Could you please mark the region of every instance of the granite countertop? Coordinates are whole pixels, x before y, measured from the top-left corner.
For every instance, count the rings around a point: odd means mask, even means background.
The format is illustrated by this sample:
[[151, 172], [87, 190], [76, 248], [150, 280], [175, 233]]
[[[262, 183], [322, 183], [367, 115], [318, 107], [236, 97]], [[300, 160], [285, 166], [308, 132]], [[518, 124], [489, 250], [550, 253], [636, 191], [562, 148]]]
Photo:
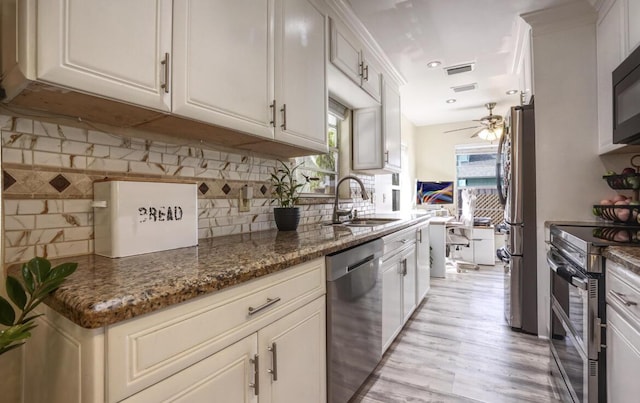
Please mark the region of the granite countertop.
[[[400, 221], [373, 227], [328, 226], [320, 224], [305, 225], [292, 232], [265, 231], [206, 239], [201, 240], [198, 246], [115, 259], [94, 255], [77, 256], [51, 261], [54, 266], [63, 262], [78, 262], [78, 269], [44, 303], [83, 328], [98, 328], [153, 311], [262, 276], [381, 237], [428, 219], [428, 217], [415, 214], [409, 214], [397, 217]], [[19, 267], [13, 266], [9, 271], [14, 272]]]
[[610, 246], [605, 249], [604, 253], [604, 257], [621, 265], [636, 274], [640, 275], [640, 248], [627, 246]]

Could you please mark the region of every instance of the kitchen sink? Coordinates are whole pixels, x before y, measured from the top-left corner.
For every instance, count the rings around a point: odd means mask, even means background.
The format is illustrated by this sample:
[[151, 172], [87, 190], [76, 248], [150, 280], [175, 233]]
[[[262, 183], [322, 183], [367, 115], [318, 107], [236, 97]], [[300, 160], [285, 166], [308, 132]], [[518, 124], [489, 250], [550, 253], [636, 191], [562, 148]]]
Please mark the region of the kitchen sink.
[[344, 221], [338, 224], [328, 223], [324, 225], [336, 225], [358, 227], [369, 227], [387, 224], [400, 220], [396, 218], [358, 218], [350, 220]]

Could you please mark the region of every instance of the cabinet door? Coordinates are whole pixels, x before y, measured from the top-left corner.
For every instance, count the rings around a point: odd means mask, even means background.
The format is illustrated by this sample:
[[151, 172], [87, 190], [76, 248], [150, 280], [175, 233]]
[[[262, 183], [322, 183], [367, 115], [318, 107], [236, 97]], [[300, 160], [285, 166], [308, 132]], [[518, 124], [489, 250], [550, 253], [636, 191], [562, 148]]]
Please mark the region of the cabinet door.
[[325, 319], [325, 298], [321, 297], [268, 326], [258, 332], [258, 341], [260, 348], [260, 403], [299, 402], [319, 403], [326, 402], [326, 342]]
[[381, 70], [373, 63], [372, 64], [371, 60], [363, 50], [362, 55], [362, 88], [378, 102], [380, 102], [381, 98], [381, 94], [382, 78]]
[[429, 226], [426, 224], [417, 229], [416, 252], [416, 304], [419, 304], [423, 300], [430, 288], [430, 262], [431, 258], [429, 238]]
[[330, 62], [337, 67], [349, 78], [360, 86], [362, 71], [361, 54], [358, 46], [354, 45], [355, 41], [350, 38], [343, 30], [339, 28], [334, 20], [331, 20], [330, 55]]
[[401, 169], [401, 124], [400, 95], [398, 89], [388, 81], [384, 80], [383, 91], [382, 113], [383, 119], [383, 131], [385, 142], [385, 167], [389, 170], [399, 172]]
[[402, 263], [404, 266], [404, 274], [402, 278], [403, 285], [402, 289], [403, 309], [403, 319], [402, 324], [406, 323], [409, 318], [415, 309], [416, 305], [416, 254], [415, 245], [402, 255]]
[[640, 384], [637, 380], [637, 375], [640, 371], [640, 323], [633, 322], [633, 325], [620, 315], [617, 310], [607, 304], [607, 349], [606, 354], [607, 358], [607, 398], [609, 402], [628, 402], [636, 400], [640, 393]]
[[187, 0], [174, 2], [173, 73], [173, 113], [202, 121], [273, 139], [272, 111], [273, 94], [273, 11], [270, 0], [238, 0], [234, 1], [214, 0]]
[[380, 107], [372, 107], [355, 110], [353, 113], [352, 166], [353, 170], [381, 169], [384, 165], [383, 156], [383, 145], [381, 127], [381, 111]]
[[627, 19], [626, 23], [628, 35], [628, 49], [627, 54], [629, 54], [635, 50], [640, 44], [640, 2], [636, 0], [626, 0], [627, 4], [627, 10], [626, 14]]
[[255, 381], [255, 368], [253, 360], [257, 353], [257, 336], [255, 333], [226, 348], [158, 383], [122, 401], [129, 403], [138, 402], [153, 402], [166, 401], [190, 403], [195, 402], [216, 402], [223, 403], [230, 402], [257, 403], [258, 399], [253, 387], [249, 386]]
[[171, 51], [172, 0], [151, 1], [103, 0], [38, 0], [37, 31], [37, 77], [41, 80], [138, 105], [166, 111], [171, 110], [170, 95], [163, 87], [165, 80], [171, 65], [160, 64]]
[[602, 153], [622, 147], [622, 145], [613, 145], [612, 86], [612, 72], [619, 65], [623, 58], [622, 21], [621, 0], [617, 0], [613, 4], [606, 12], [597, 25], [597, 85], [599, 152]]
[[381, 267], [383, 288], [382, 297], [382, 353], [385, 352], [401, 328], [403, 319], [402, 310], [403, 303], [402, 296], [402, 278], [400, 274], [400, 264], [399, 255], [397, 257], [383, 262]]
[[275, 94], [277, 113], [275, 139], [287, 143], [324, 153], [328, 152], [326, 119], [327, 119], [326, 53], [325, 45], [326, 31], [324, 15], [312, 4], [311, 0], [275, 0]]

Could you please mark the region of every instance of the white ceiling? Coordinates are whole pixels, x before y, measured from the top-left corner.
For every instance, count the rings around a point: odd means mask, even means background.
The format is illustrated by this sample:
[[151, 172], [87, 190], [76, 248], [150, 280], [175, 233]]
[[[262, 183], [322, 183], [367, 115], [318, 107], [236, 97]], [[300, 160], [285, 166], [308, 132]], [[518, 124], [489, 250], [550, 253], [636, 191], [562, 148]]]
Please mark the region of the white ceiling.
[[[519, 29], [526, 23], [518, 15], [566, 3], [570, 0], [346, 0], [353, 10], [407, 82], [401, 89], [402, 101], [402, 113], [417, 126], [467, 121], [488, 115], [484, 103], [496, 102], [497, 106], [493, 113], [504, 114], [510, 106], [519, 104], [519, 95], [506, 95], [506, 90], [519, 89], [518, 64], [515, 60]], [[448, 77], [442, 67], [461, 64], [468, 62], [476, 62], [474, 71]], [[478, 89], [455, 94], [450, 87], [477, 82]], [[442, 61], [441, 67], [428, 68], [427, 63], [434, 60]], [[458, 101], [448, 105], [445, 100], [454, 98]]]

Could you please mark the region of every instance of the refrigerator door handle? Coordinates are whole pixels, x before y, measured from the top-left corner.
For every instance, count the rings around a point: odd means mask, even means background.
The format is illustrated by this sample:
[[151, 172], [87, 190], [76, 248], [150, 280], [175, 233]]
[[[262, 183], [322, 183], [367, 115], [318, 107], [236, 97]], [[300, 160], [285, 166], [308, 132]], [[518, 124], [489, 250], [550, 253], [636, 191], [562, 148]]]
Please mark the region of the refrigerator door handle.
[[507, 135], [506, 131], [500, 138], [498, 146], [496, 162], [496, 175], [498, 194], [501, 205], [504, 206], [506, 205], [506, 198], [503, 192], [502, 164], [502, 158], [503, 150], [505, 139]]

